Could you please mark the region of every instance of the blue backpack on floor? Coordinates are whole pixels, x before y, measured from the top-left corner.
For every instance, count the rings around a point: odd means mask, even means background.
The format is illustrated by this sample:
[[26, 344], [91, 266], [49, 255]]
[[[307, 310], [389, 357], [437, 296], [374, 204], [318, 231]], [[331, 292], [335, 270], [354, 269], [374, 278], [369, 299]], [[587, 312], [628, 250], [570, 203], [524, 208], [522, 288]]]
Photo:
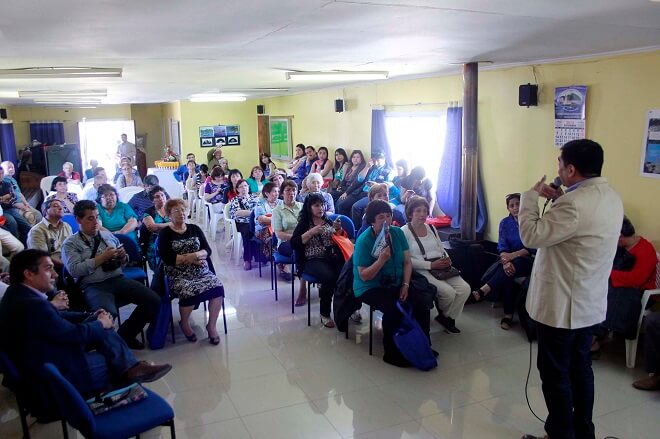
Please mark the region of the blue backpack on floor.
[[437, 367], [437, 362], [430, 345], [429, 339], [412, 315], [412, 309], [411, 305], [398, 301], [397, 306], [403, 315], [401, 323], [394, 335], [394, 342], [402, 355], [407, 360], [415, 367], [426, 372]]

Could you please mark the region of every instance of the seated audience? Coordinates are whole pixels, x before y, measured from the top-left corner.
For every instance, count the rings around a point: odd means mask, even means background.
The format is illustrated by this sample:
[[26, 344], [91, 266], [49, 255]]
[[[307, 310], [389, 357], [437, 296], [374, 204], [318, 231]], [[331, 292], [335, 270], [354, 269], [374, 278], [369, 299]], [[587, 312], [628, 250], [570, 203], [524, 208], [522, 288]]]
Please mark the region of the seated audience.
[[[369, 190], [367, 199], [370, 202], [374, 200], [380, 200], [388, 202], [393, 209], [393, 224], [397, 226], [402, 226], [407, 222], [401, 212], [397, 210], [395, 210], [393, 204], [389, 200], [389, 192], [390, 194], [388, 183], [378, 183], [371, 186]], [[356, 236], [359, 236], [370, 227], [363, 216], [361, 223], [355, 225], [356, 227], [361, 224]]]
[[224, 289], [221, 282], [209, 267], [211, 249], [202, 230], [196, 224], [186, 224], [186, 203], [180, 199], [171, 199], [165, 205], [165, 213], [172, 221], [160, 231], [158, 241], [158, 253], [164, 264], [165, 272], [169, 279], [172, 296], [179, 298], [179, 308], [181, 319], [179, 324], [183, 333], [190, 342], [198, 341], [196, 335], [190, 326], [190, 316], [194, 306], [205, 301], [209, 301], [209, 313], [208, 322], [206, 327], [210, 343], [217, 346], [220, 342], [216, 326], [224, 295]]
[[438, 303], [440, 312], [436, 319], [449, 333], [461, 333], [455, 324], [462, 311], [471, 291], [469, 285], [459, 275], [440, 280], [435, 277], [430, 270], [444, 270], [451, 267], [452, 262], [434, 228], [425, 223], [429, 212], [428, 202], [423, 197], [412, 197], [406, 205], [407, 224], [401, 228], [407, 240], [411, 257], [413, 270], [424, 276], [437, 290]]
[[220, 214], [225, 206], [223, 201], [226, 189], [225, 180], [221, 170], [218, 166], [212, 169], [210, 176], [210, 181], [205, 184], [204, 195], [205, 201], [212, 204], [215, 212]]
[[32, 223], [32, 218], [36, 224], [36, 222], [41, 221], [42, 217], [41, 212], [31, 206], [22, 192], [20, 187], [17, 181], [14, 177], [16, 172], [14, 164], [9, 161], [5, 161], [1, 163], [1, 165], [4, 172], [4, 180], [10, 182], [14, 191], [18, 201], [26, 206], [29, 209], [23, 210], [23, 215], [28, 221]]
[[[0, 206], [6, 221], [4, 227], [8, 230], [22, 242], [25, 242], [28, 232], [31, 227], [31, 223], [23, 214], [32, 213], [28, 205], [20, 202], [10, 182], [4, 180], [4, 169], [0, 167]], [[36, 223], [36, 218], [30, 218], [35, 220]]]
[[327, 218], [325, 208], [325, 201], [321, 193], [312, 193], [306, 198], [301, 211], [298, 224], [295, 229], [291, 238], [291, 246], [297, 252], [296, 265], [299, 274], [306, 272], [319, 280], [320, 310], [322, 324], [328, 328], [334, 328], [335, 324], [331, 316], [331, 305], [335, 286], [341, 270], [344, 264], [344, 259], [341, 251], [332, 238], [336, 233], [341, 233], [341, 222], [338, 218], [334, 223]]
[[57, 176], [52, 182], [50, 191], [55, 192], [46, 198], [46, 201], [54, 199], [59, 200], [62, 206], [63, 212], [65, 214], [69, 214], [73, 213], [74, 204], [78, 202], [77, 194], [68, 191], [68, 185], [66, 177]]
[[358, 201], [367, 196], [369, 188], [372, 184], [386, 182], [390, 173], [390, 169], [386, 166], [385, 155], [380, 151], [374, 151], [370, 160], [371, 165], [365, 175], [363, 180], [357, 178], [345, 192], [340, 199], [336, 207], [336, 212], [351, 217], [353, 220], [354, 224], [359, 224], [363, 215], [363, 211], [359, 210], [352, 213], [353, 205]]
[[202, 163], [199, 167], [199, 171], [195, 176], [195, 183], [197, 187], [199, 187], [205, 184], [206, 180], [209, 176], [209, 169], [207, 165]]
[[122, 273], [122, 266], [129, 260], [125, 251], [121, 246], [118, 239], [111, 233], [101, 229], [99, 211], [96, 204], [87, 200], [81, 200], [76, 205], [73, 212], [81, 229], [65, 241], [62, 251], [62, 260], [67, 270], [82, 290], [85, 301], [89, 310], [105, 309], [115, 318], [118, 314], [117, 302], [124, 304], [132, 303], [138, 305], [127, 320], [119, 327], [118, 333], [132, 349], [143, 349], [144, 345], [135, 338], [147, 324], [155, 320], [160, 304], [160, 298], [155, 292], [137, 281], [126, 278]]
[[51, 198], [50, 200], [46, 200], [43, 205], [44, 216], [42, 220], [30, 229], [27, 240], [27, 244], [28, 248], [42, 250], [49, 254], [57, 272], [61, 274], [63, 265], [61, 252], [65, 240], [72, 235], [72, 229], [70, 225], [61, 220], [64, 214], [63, 204], [59, 199]]
[[165, 191], [161, 186], [155, 185], [150, 188], [149, 193], [149, 197], [153, 205], [146, 209], [143, 214], [143, 227], [140, 232], [140, 241], [150, 267], [155, 273], [159, 261], [156, 258], [156, 250], [155, 246], [158, 235], [162, 230], [170, 225], [171, 221], [165, 210], [165, 205], [167, 198]]
[[311, 168], [313, 164], [318, 158], [314, 147], [310, 145], [310, 146], [305, 147], [305, 158], [300, 160], [300, 161], [293, 170], [294, 172], [294, 179], [299, 186], [302, 185], [302, 182], [311, 171]]
[[130, 186], [138, 187], [142, 185], [142, 181], [140, 177], [134, 173], [134, 170], [130, 164], [125, 162], [121, 167], [121, 174], [116, 181], [117, 188], [132, 187]]
[[113, 182], [115, 185], [123, 174], [123, 168], [127, 165], [131, 170], [132, 174], [134, 178], [139, 178], [139, 176], [136, 168], [133, 167], [132, 159], [129, 157], [121, 157], [119, 165], [113, 178]]
[[238, 181], [242, 180], [243, 178], [241, 171], [237, 169], [233, 169], [229, 171], [228, 176], [225, 180], [226, 187], [224, 191], [223, 202], [226, 204], [232, 201], [237, 195], [236, 184], [237, 186]]
[[[353, 203], [349, 210], [350, 212], [349, 216], [353, 219], [354, 224], [358, 224], [361, 220], [369, 200], [363, 195], [367, 195], [370, 186], [377, 183], [383, 183], [388, 182], [390, 171], [386, 164], [385, 157], [382, 152], [375, 152], [372, 156], [372, 160], [373, 164], [367, 173], [365, 180], [368, 183], [362, 186], [363, 193], [360, 199]], [[390, 200], [394, 200], [398, 196], [398, 192], [396, 189], [391, 193]], [[396, 187], [390, 183], [387, 188], [391, 191]], [[402, 217], [405, 219], [405, 211], [400, 211]], [[405, 221], [401, 224], [405, 224]]]
[[399, 186], [402, 179], [403, 179], [409, 175], [409, 166], [407, 161], [402, 159], [397, 161], [395, 165], [396, 176], [392, 179], [392, 183], [396, 186]]
[[251, 270], [251, 261], [254, 257], [259, 262], [258, 251], [256, 247], [256, 243], [252, 241], [252, 235], [250, 231], [249, 221], [249, 217], [252, 211], [255, 207], [258, 201], [258, 196], [254, 194], [249, 194], [249, 187], [247, 181], [241, 179], [236, 183], [237, 194], [230, 203], [229, 212], [231, 219], [235, 220], [237, 231], [242, 235], [244, 270]]
[[[636, 230], [629, 218], [624, 216], [616, 254], [610, 277], [606, 318], [597, 331], [591, 350], [597, 356], [600, 349], [600, 343], [612, 332], [622, 335], [626, 338], [635, 338], [640, 311], [638, 308], [644, 290], [655, 288], [657, 260], [656, 252], [652, 244], [644, 238], [636, 234]], [[624, 306], [632, 301], [637, 307]]]
[[267, 261], [271, 256], [272, 239], [271, 223], [273, 210], [283, 202], [279, 198], [280, 187], [273, 182], [269, 182], [264, 185], [262, 192], [262, 197], [260, 197], [254, 209], [255, 223], [255, 235], [262, 243], [262, 253]]
[[94, 159], [91, 159], [89, 163], [90, 167], [91, 168], [86, 169], [84, 173], [85, 175], [85, 179], [88, 180], [93, 178], [95, 169], [98, 167], [98, 161]]
[[493, 291], [498, 294], [503, 306], [504, 316], [501, 320], [500, 325], [502, 329], [507, 330], [512, 326], [512, 320], [515, 309], [514, 282], [515, 277], [528, 277], [531, 273], [533, 262], [532, 256], [536, 250], [526, 248], [521, 241], [518, 222], [518, 217], [520, 202], [520, 193], [515, 193], [506, 196], [505, 202], [510, 215], [500, 222], [499, 231], [498, 251], [500, 256], [499, 264], [482, 287], [472, 293], [478, 302]]
[[187, 162], [191, 160], [195, 161], [195, 155], [192, 153], [188, 153], [186, 156], [186, 161], [178, 167], [176, 171], [173, 172], [174, 177], [177, 181], [182, 183], [186, 181], [184, 179], [183, 177], [187, 170]]
[[265, 179], [263, 170], [260, 166], [256, 166], [251, 169], [250, 175], [247, 180], [249, 188], [251, 194], [259, 194], [263, 188], [263, 186]]
[[305, 144], [297, 144], [295, 148], [295, 155], [293, 159], [287, 163], [287, 167], [288, 171], [288, 175], [295, 176], [301, 163], [306, 159], [305, 154]]
[[269, 155], [265, 153], [260, 153], [260, 167], [262, 168], [264, 177], [267, 179], [274, 173], [276, 172], [276, 165], [272, 161]]
[[118, 200], [117, 190], [112, 186], [107, 184], [101, 186], [98, 191], [97, 204], [99, 218], [102, 225], [102, 229], [113, 233], [128, 235], [137, 243], [138, 242], [136, 230], [138, 226], [138, 217], [129, 205]]
[[127, 345], [113, 329], [113, 316], [100, 306], [93, 312], [67, 312], [68, 300], [64, 292], [60, 292], [53, 302], [48, 302], [47, 293], [54, 291], [57, 274], [48, 252], [30, 248], [18, 254], [12, 262], [10, 270], [10, 285], [0, 304], [0, 349], [6, 352], [21, 374], [30, 378], [27, 382], [30, 394], [44, 395], [45, 383], [39, 378], [42, 374], [41, 370], [45, 362], [54, 364], [81, 394], [86, 398], [126, 383], [156, 381], [171, 370], [170, 364], [154, 365], [137, 360]]
[[90, 185], [88, 182], [83, 190], [82, 199], [93, 201], [97, 200], [98, 194], [98, 188], [102, 185], [107, 183], [107, 177], [105, 169], [102, 167], [98, 167], [94, 169], [93, 179], [93, 183]]
[[334, 167], [332, 173], [334, 178], [330, 180], [328, 186], [328, 191], [336, 190], [339, 186], [348, 168], [350, 168], [350, 162], [347, 155], [346, 151], [342, 148], [337, 148], [335, 151], [335, 162]]
[[[282, 255], [286, 257], [292, 257], [293, 251], [290, 240], [296, 227], [302, 208], [302, 203], [296, 201], [297, 187], [296, 183], [292, 180], [286, 180], [281, 185], [280, 190], [283, 194], [283, 203], [274, 209], [271, 223], [278, 242], [277, 245], [277, 251]], [[306, 302], [306, 297], [305, 282], [301, 279], [298, 297], [295, 303], [298, 306], [303, 306]], [[280, 275], [284, 280], [291, 280], [291, 273], [287, 272], [284, 264], [277, 267]]]
[[4, 228], [0, 228], [0, 273], [4, 273], [8, 272], [10, 259], [16, 254], [24, 250], [25, 248], [23, 244], [10, 232]]
[[199, 171], [199, 167], [194, 160], [189, 160], [186, 165], [186, 170], [183, 176], [183, 184], [185, 190], [195, 190], [199, 188], [196, 184], [196, 177]]
[[214, 169], [212, 168], [220, 164], [220, 160], [222, 159], [222, 151], [221, 147], [215, 147], [217, 148], [210, 149], [207, 153], [207, 161], [209, 169]]
[[71, 183], [82, 184], [81, 176], [78, 172], [74, 171], [74, 167], [73, 163], [69, 162], [65, 162], [62, 166], [62, 172], [58, 173], [57, 176], [65, 178], [67, 183]]
[[406, 208], [406, 203], [408, 199], [414, 196], [421, 196], [426, 199], [423, 193], [422, 182], [425, 177], [425, 172], [424, 168], [420, 166], [417, 166], [412, 169], [408, 175], [400, 178], [398, 180], [393, 186], [391, 190], [392, 196], [390, 198], [395, 206], [395, 209], [405, 214]]
[[333, 177], [333, 162], [329, 158], [329, 153], [327, 147], [319, 147], [317, 155], [317, 160], [313, 163], [309, 173], [319, 173], [322, 177], [324, 182], [322, 186], [326, 188]]
[[351, 155], [349, 162], [341, 180], [336, 187], [328, 191], [331, 193], [336, 205], [340, 200], [342, 201], [347, 198], [346, 190], [353, 185], [356, 180], [363, 181], [368, 169], [366, 162], [362, 153], [360, 150], [354, 150]]
[[[283, 182], [287, 179], [286, 175], [286, 171], [282, 170], [283, 169], [279, 169], [269, 177], [269, 181], [273, 182], [278, 188], [280, 188]], [[283, 199], [283, 195], [280, 189], [279, 198], [279, 199]]]
[[335, 209], [334, 202], [332, 197], [329, 193], [325, 192], [321, 192], [321, 188], [323, 184], [323, 177], [318, 173], [310, 173], [306, 179], [306, 185], [307, 190], [305, 192], [301, 192], [298, 198], [299, 201], [304, 202], [308, 195], [315, 193], [320, 194], [325, 201], [324, 209], [326, 213], [335, 213]]
[[143, 218], [145, 211], [153, 206], [153, 202], [149, 195], [152, 188], [159, 185], [158, 177], [154, 175], [147, 175], [143, 181], [143, 186], [144, 190], [133, 195], [127, 204], [131, 207], [139, 219]]
[[634, 387], [640, 390], [660, 390], [660, 313], [655, 312], [646, 317], [644, 346], [645, 358], [645, 366], [648, 376], [638, 380], [633, 383]]
[[[399, 301], [411, 303], [413, 316], [417, 321], [425, 334], [429, 335], [430, 321], [430, 312], [428, 307], [418, 302], [408, 295], [412, 270], [412, 265], [408, 243], [401, 229], [390, 225], [392, 220], [392, 210], [389, 203], [379, 200], [375, 200], [368, 204], [366, 211], [366, 220], [371, 227], [357, 239], [353, 256], [354, 294], [365, 303], [383, 312], [383, 334], [384, 354], [383, 359], [386, 363], [401, 367], [407, 367], [411, 364], [402, 356], [394, 342], [394, 333], [399, 327], [402, 315], [395, 304]], [[385, 236], [384, 245], [374, 246], [382, 230]]]
[[[225, 176], [226, 179], [230, 171], [229, 166], [228, 160], [226, 158], [222, 158], [218, 161], [218, 165], [222, 171]], [[215, 167], [214, 165], [211, 169]]]

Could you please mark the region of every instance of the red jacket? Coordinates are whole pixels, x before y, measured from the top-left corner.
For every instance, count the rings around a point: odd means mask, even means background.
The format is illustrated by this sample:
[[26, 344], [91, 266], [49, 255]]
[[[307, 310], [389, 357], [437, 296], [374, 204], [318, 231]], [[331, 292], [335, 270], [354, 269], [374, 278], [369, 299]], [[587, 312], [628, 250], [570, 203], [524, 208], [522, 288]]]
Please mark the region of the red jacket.
[[658, 260], [655, 249], [651, 243], [642, 237], [638, 243], [629, 251], [635, 258], [635, 263], [631, 271], [612, 270], [610, 279], [613, 287], [631, 287], [638, 288], [642, 290], [653, 289], [656, 287], [656, 268]]

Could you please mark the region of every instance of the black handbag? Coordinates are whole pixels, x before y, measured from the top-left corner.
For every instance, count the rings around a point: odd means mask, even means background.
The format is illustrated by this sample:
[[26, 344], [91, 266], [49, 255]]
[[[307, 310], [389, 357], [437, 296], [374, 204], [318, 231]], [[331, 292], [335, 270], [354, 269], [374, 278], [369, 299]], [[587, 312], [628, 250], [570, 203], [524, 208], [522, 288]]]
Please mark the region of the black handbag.
[[[444, 269], [430, 269], [429, 271], [433, 277], [439, 280], [445, 280], [460, 275], [460, 271], [456, 268], [452, 266], [450, 266]], [[435, 261], [435, 260], [448, 257], [445, 251], [445, 256], [439, 258], [427, 259], [425, 250], [419, 238], [415, 232], [412, 226], [409, 225], [408, 228], [411, 232], [416, 241], [425, 260], [431, 262]], [[439, 239], [438, 235], [432, 227], [431, 231], [436, 238]]]

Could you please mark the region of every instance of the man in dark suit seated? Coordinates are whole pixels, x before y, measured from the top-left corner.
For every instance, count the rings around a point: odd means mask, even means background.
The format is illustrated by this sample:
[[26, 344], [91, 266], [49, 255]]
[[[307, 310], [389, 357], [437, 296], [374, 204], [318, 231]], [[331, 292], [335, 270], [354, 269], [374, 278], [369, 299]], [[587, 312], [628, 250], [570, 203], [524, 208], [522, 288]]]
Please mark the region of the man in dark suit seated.
[[120, 384], [135, 382], [151, 382], [164, 376], [171, 368], [170, 364], [154, 365], [136, 359], [124, 341], [113, 329], [113, 318], [107, 311], [100, 309], [93, 313], [75, 312], [56, 309], [68, 307], [66, 297], [61, 292], [53, 302], [49, 302], [46, 293], [53, 291], [57, 275], [49, 254], [41, 250], [29, 249], [14, 256], [10, 266], [10, 285], [0, 303], [0, 347], [15, 364], [21, 375], [26, 377], [32, 394], [43, 395], [44, 385], [38, 379], [42, 365], [47, 362], [55, 364], [65, 377], [86, 397]]

